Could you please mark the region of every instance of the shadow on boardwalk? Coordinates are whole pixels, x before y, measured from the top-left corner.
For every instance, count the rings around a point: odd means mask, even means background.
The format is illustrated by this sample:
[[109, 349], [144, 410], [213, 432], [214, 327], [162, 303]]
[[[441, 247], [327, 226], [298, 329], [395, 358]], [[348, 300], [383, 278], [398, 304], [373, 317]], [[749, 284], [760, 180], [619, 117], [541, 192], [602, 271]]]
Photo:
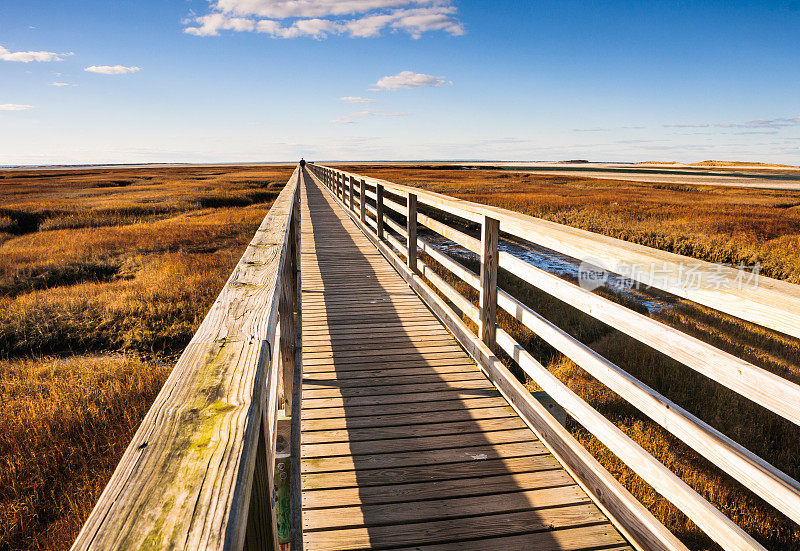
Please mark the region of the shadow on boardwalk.
[[302, 455], [304, 549], [496, 549], [499, 545], [512, 549], [623, 549], [624, 541], [491, 385], [451, 336], [329, 195], [305, 173], [302, 238], [303, 354]]

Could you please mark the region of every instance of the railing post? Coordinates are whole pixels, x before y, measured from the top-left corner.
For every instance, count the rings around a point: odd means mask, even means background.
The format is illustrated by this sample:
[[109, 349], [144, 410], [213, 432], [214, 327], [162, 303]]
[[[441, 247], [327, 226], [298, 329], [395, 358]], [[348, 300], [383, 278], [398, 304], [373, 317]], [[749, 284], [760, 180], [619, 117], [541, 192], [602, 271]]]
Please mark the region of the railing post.
[[349, 176], [349, 207], [351, 211], [354, 211], [354, 196], [355, 184], [356, 180], [353, 176]]
[[482, 244], [480, 274], [480, 296], [479, 335], [482, 341], [491, 348], [495, 345], [496, 333], [497, 285], [499, 220], [484, 216], [481, 240]]
[[362, 223], [366, 224], [366, 183], [364, 179], [361, 179], [360, 184], [360, 219]]
[[417, 195], [409, 193], [407, 201], [407, 264], [413, 273], [417, 273]]
[[384, 186], [380, 184], [377, 184], [376, 191], [377, 200], [376, 201], [376, 211], [377, 237], [381, 242], [384, 238]]

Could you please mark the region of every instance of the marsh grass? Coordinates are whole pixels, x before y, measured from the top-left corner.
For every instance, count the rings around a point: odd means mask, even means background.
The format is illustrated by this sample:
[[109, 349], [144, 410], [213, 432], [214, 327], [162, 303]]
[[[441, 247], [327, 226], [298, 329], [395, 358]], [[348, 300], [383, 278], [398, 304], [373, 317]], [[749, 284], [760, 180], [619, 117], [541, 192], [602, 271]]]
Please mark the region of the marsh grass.
[[160, 389], [171, 367], [166, 364], [143, 360], [134, 355], [98, 355], [61, 358], [32, 358], [0, 362], [0, 399], [3, 405], [0, 420], [0, 489], [0, 549], [49, 549], [68, 548], [99, 495], [144, 414]]
[[0, 465], [0, 550], [68, 549], [90, 511], [143, 416], [171, 370], [174, 360], [193, 334], [293, 169], [289, 167], [183, 167], [179, 168], [0, 172]]

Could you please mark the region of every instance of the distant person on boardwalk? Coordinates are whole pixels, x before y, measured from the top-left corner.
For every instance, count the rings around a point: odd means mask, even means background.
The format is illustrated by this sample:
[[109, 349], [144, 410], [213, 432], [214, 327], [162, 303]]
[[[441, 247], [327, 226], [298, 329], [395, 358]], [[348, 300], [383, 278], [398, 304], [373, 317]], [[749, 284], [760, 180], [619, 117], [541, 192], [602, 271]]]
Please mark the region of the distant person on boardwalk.
[[304, 170], [306, 163], [305, 161], [302, 157], [299, 163], [302, 170], [303, 168]]

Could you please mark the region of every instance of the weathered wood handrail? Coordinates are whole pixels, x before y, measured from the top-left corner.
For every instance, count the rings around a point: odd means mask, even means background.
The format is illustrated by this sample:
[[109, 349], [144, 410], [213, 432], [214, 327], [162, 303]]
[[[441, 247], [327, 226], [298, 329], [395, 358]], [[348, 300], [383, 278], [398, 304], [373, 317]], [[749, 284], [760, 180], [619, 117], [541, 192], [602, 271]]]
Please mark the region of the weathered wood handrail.
[[[178, 549], [229, 550], [278, 548], [273, 492], [276, 426], [281, 397], [278, 388], [284, 387], [287, 411], [291, 411], [291, 389], [296, 351], [295, 312], [299, 312], [297, 285], [299, 222], [299, 169], [295, 171], [274, 204], [150, 409], [73, 546], [73, 551], [93, 549]], [[275, 353], [280, 322], [280, 355]], [[279, 355], [283, 369], [272, 360]]]
[[[618, 272], [624, 264], [646, 263], [659, 266], [664, 280], [655, 280], [645, 272], [624, 274], [643, 283], [792, 336], [800, 336], [800, 287], [762, 276], [756, 289], [733, 289], [728, 285], [741, 275], [738, 271], [507, 211], [377, 179], [358, 176], [328, 167], [310, 165], [311, 171], [324, 183], [331, 178], [360, 178], [364, 183], [359, 197], [361, 217], [342, 197], [339, 205], [351, 211], [364, 231], [441, 319], [520, 414], [638, 548], [681, 548], [679, 543], [573, 439], [514, 379], [492, 352], [495, 341], [538, 384], [643, 479], [673, 503], [725, 549], [763, 549], [756, 541], [556, 378], [508, 334], [495, 324], [494, 311], [498, 306], [656, 422], [796, 522], [800, 523], [800, 483], [649, 387], [534, 312], [496, 284], [497, 266], [667, 355], [791, 421], [800, 425], [800, 386], [657, 321], [546, 272], [498, 248], [497, 236], [500, 232]], [[478, 255], [481, 269], [477, 275], [415, 234], [418, 223]], [[420, 249], [456, 276], [480, 292], [476, 307], [416, 256]], [[481, 240], [416, 210], [419, 203], [429, 210], [481, 224]], [[681, 269], [713, 276], [714, 285], [689, 288], [680, 278]], [[460, 317], [462, 313], [478, 325], [478, 336], [468, 329]], [[407, 220], [405, 227], [386, 215], [386, 209]], [[451, 302], [447, 304], [428, 286], [428, 282]], [[405, 198], [405, 206], [384, 195]]]

